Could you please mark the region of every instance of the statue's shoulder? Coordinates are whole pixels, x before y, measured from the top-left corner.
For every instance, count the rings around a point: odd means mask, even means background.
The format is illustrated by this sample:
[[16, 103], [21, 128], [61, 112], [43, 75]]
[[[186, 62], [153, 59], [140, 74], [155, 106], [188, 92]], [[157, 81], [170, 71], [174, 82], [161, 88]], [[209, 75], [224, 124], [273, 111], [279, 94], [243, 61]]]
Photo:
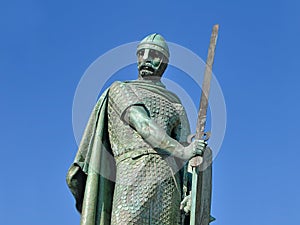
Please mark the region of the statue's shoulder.
[[112, 83], [109, 89], [110, 92], [116, 92], [120, 91], [125, 88], [125, 82], [120, 81], [116, 81]]
[[110, 89], [117, 88], [123, 85], [124, 82], [120, 81], [115, 81], [111, 84]]
[[114, 99], [115, 101], [119, 101], [121, 100], [126, 102], [130, 102], [130, 100], [135, 99], [137, 99], [137, 97], [135, 93], [131, 84], [126, 82], [120, 81], [116, 81], [110, 86], [109, 91], [109, 95], [110, 99]]
[[111, 84], [110, 89], [115, 88], [123, 88], [127, 87], [132, 86], [133, 82], [134, 81], [115, 81]]
[[116, 81], [112, 83], [109, 89], [110, 89], [110, 92], [118, 92], [118, 93], [120, 92], [125, 94], [126, 93], [133, 92], [134, 86], [134, 82], [130, 81]]

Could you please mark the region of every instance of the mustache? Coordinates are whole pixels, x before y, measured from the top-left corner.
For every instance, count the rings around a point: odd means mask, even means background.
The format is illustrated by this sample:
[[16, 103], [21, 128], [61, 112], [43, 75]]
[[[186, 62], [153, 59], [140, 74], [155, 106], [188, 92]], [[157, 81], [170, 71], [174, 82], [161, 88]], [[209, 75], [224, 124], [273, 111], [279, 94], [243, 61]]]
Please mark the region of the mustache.
[[151, 72], [154, 72], [155, 70], [152, 66], [151, 64], [144, 64], [140, 66], [140, 70], [147, 70]]

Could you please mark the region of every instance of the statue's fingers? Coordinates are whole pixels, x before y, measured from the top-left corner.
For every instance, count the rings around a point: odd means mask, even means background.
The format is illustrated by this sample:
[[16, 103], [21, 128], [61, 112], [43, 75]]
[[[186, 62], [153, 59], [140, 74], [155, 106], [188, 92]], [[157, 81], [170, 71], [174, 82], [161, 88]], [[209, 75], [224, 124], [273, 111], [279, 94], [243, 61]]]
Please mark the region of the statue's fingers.
[[203, 140], [202, 144], [205, 146], [207, 146], [207, 142]]
[[200, 144], [199, 143], [198, 148], [203, 149], [205, 148], [205, 145], [204, 144]]
[[203, 140], [199, 140], [199, 142], [198, 142], [202, 147], [206, 147], [207, 146], [207, 142]]
[[197, 147], [201, 148], [205, 148], [206, 145], [204, 141], [200, 140], [202, 141], [200, 141], [197, 143]]
[[197, 149], [196, 153], [197, 151], [197, 155], [202, 156], [204, 152], [205, 151], [201, 149]]
[[187, 195], [183, 200], [182, 199], [181, 205], [184, 205], [187, 201], [188, 203], [189, 198]]
[[184, 209], [185, 205], [185, 200], [183, 200], [180, 204], [180, 210]]
[[184, 212], [187, 213], [191, 212], [190, 211], [190, 207], [189, 206], [185, 206], [184, 208]]
[[184, 209], [183, 208], [183, 205], [180, 204], [180, 210]]

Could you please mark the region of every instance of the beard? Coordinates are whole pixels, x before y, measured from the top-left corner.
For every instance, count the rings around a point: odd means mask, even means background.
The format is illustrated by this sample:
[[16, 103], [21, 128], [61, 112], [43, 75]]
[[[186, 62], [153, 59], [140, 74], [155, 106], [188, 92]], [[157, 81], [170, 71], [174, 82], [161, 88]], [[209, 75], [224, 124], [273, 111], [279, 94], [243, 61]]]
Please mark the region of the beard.
[[143, 77], [147, 77], [156, 75], [155, 74], [155, 70], [156, 71], [152, 64], [150, 63], [143, 63], [139, 68], [139, 75]]

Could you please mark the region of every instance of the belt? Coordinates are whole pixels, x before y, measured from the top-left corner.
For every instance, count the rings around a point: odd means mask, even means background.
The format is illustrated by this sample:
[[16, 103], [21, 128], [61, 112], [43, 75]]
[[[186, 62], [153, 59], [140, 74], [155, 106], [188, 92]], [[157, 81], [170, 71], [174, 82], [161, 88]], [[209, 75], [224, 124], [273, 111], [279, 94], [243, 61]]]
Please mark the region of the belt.
[[131, 150], [115, 157], [116, 162], [117, 164], [122, 161], [129, 158], [134, 159], [138, 158], [143, 155], [155, 154], [164, 155], [169, 155], [169, 153], [163, 152], [160, 150], [159, 149], [157, 150], [146, 148], [143, 149]]

